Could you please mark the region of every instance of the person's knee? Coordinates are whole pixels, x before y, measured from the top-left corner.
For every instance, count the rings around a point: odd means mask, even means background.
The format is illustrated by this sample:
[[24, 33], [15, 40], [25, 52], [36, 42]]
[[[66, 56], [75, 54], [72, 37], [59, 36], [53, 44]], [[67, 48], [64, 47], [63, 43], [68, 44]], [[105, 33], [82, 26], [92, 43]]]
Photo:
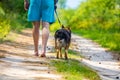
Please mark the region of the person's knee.
[[33, 28], [38, 29], [40, 26], [40, 22], [33, 22]]
[[50, 29], [49, 28], [49, 23], [47, 22], [42, 22], [42, 28]]

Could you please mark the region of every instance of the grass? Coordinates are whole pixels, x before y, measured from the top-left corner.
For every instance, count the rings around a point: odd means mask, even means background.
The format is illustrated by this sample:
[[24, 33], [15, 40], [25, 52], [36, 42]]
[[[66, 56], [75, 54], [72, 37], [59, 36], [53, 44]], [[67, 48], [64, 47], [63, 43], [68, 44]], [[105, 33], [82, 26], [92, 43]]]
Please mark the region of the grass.
[[16, 38], [18, 35], [15, 33], [11, 31], [9, 33], [5, 38], [1, 39], [0, 40], [0, 44], [4, 42], [13, 42]]
[[74, 59], [76, 54], [76, 58], [81, 57], [77, 55], [77, 53], [71, 50], [69, 52], [69, 56], [71, 56], [71, 59], [67, 60], [60, 59], [56, 60], [52, 60], [51, 62], [53, 66], [55, 66], [58, 72], [62, 74], [64, 79], [67, 80], [100, 80], [100, 78], [95, 71], [94, 71], [88, 67], [87, 67], [81, 63], [80, 62], [80, 61]]

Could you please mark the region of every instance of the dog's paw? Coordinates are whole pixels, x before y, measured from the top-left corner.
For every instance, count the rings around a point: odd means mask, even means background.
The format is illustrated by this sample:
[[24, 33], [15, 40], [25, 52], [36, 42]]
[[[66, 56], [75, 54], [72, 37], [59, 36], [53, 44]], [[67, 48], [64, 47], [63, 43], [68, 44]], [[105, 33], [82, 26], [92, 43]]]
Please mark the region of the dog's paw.
[[68, 58], [69, 57], [65, 56], [65, 60], [68, 60]]
[[59, 57], [55, 57], [58, 59], [59, 59]]
[[68, 60], [67, 56], [66, 58], [65, 56], [65, 60]]

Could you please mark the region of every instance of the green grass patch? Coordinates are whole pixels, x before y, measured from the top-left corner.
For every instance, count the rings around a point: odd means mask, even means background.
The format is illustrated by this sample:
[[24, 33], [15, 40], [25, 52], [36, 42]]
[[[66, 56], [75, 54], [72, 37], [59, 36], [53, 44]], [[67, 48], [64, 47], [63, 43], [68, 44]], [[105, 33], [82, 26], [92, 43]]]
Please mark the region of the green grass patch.
[[52, 64], [56, 67], [58, 72], [59, 72], [63, 75], [65, 80], [85, 80], [83, 79], [90, 80], [100, 80], [99, 76], [96, 74], [96, 72], [87, 67], [78, 61], [76, 60], [71, 59], [67, 60], [52, 60]]
[[69, 60], [57, 59], [59, 60], [53, 60], [52, 59], [51, 64], [56, 67], [57, 71], [62, 74], [64, 79], [67, 80], [100, 80], [100, 78], [96, 73], [96, 72], [91, 69], [92, 68], [87, 67], [80, 62], [80, 61], [74, 59], [78, 58], [82, 58], [81, 57], [77, 52], [71, 50], [70, 49], [68, 53]]

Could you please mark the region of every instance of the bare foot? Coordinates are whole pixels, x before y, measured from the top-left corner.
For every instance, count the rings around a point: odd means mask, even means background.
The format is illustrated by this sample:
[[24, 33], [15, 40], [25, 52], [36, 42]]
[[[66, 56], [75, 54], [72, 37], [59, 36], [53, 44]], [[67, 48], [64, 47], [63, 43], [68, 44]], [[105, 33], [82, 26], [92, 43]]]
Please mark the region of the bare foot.
[[36, 53], [34, 54], [35, 56], [39, 56], [38, 52], [34, 52]]

